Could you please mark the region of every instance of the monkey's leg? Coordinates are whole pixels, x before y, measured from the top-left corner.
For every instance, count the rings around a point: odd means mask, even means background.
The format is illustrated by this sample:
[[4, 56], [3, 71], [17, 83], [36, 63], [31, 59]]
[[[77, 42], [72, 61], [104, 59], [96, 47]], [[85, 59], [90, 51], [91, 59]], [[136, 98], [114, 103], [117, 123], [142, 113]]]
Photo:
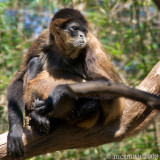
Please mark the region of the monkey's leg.
[[49, 131], [59, 125], [60, 123], [61, 122], [56, 119], [66, 119], [67, 116], [71, 111], [75, 105], [74, 106], [75, 100], [76, 99], [71, 97], [70, 92], [66, 86], [67, 85], [59, 85], [58, 87], [57, 85], [49, 95], [48, 99], [44, 100], [45, 101], [37, 99], [36, 98], [34, 105], [34, 109], [29, 115], [31, 118], [31, 127], [35, 130], [41, 134], [45, 134], [49, 133]]
[[65, 120], [66, 119], [68, 123], [72, 124], [76, 124], [78, 126], [82, 128], [90, 128], [94, 126], [97, 122], [99, 118], [100, 114], [100, 104], [98, 100], [91, 99], [87, 98], [79, 98], [77, 101], [76, 99], [72, 97], [72, 94], [66, 85], [60, 85], [53, 89], [53, 90], [49, 96], [49, 97], [47, 100], [43, 101], [41, 101], [37, 99], [35, 102], [35, 112], [36, 112], [42, 115], [47, 115], [45, 114], [52, 113], [53, 118], [57, 118]]
[[30, 124], [33, 130], [34, 130], [40, 134], [48, 134], [50, 130], [50, 122], [48, 117], [46, 116], [42, 116], [38, 114], [34, 111], [32, 111], [29, 116], [31, 117]]
[[[31, 127], [39, 133], [42, 134], [47, 134], [50, 130], [50, 122], [47, 116], [42, 116], [33, 111], [28, 115], [31, 117], [31, 122], [30, 120]], [[38, 57], [35, 57], [31, 59], [28, 65], [28, 68], [26, 74], [27, 83], [31, 80], [35, 78], [39, 72], [40, 73], [42, 70], [42, 66], [41, 62]]]

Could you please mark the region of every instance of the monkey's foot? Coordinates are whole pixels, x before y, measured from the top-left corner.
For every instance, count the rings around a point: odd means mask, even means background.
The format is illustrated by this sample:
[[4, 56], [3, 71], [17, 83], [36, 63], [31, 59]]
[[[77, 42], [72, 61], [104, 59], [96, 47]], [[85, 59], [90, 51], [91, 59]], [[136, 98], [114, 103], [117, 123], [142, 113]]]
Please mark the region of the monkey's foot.
[[17, 135], [18, 134], [13, 133], [9, 133], [8, 136], [7, 152], [8, 156], [12, 159], [14, 160], [15, 159], [21, 159], [24, 155], [24, 148], [22, 140], [22, 137]]
[[50, 128], [50, 122], [47, 116], [41, 116], [37, 114], [37, 113], [33, 111], [32, 113], [31, 111], [30, 118], [31, 116], [30, 124], [33, 130], [34, 130], [40, 134], [48, 134], [50, 130], [51, 126]]

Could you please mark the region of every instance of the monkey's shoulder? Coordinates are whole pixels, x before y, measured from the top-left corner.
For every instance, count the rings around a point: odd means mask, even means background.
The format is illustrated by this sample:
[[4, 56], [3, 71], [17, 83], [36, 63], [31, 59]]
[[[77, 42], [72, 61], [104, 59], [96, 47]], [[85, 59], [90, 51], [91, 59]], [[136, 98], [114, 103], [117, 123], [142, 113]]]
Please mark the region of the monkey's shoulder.
[[34, 41], [28, 50], [28, 56], [29, 54], [34, 55], [39, 55], [40, 53], [41, 52], [42, 52], [45, 47], [49, 45], [49, 29], [45, 29], [45, 30], [41, 32], [41, 33]]

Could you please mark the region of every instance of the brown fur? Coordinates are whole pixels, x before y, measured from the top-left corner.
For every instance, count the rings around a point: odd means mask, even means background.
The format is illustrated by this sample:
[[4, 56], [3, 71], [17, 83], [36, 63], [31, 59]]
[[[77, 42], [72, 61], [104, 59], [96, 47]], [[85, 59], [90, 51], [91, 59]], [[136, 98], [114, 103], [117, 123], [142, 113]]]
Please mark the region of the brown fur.
[[[44, 71], [38, 75], [35, 79], [31, 80], [25, 88], [26, 89], [24, 93], [24, 100], [27, 107], [27, 109], [29, 112], [34, 109], [34, 105], [35, 99], [39, 98], [43, 100], [47, 99], [49, 95], [53, 88], [60, 84], [71, 84], [76, 83], [83, 82], [83, 79], [70, 73], [68, 73], [61, 71], [54, 73], [51, 74], [51, 75], [46, 71]], [[86, 120], [84, 120], [76, 124], [76, 126], [83, 128], [90, 128], [94, 126], [98, 120], [99, 116], [99, 113], [93, 117], [90, 117]], [[65, 107], [67, 107], [67, 105], [74, 105], [72, 101], [71, 103], [68, 99], [65, 103]], [[50, 113], [49, 117], [50, 116], [55, 118], [58, 117], [60, 117], [54, 113]], [[72, 122], [68, 121], [69, 124], [74, 124], [74, 122]], [[61, 117], [64, 118], [66, 117]]]
[[[73, 50], [69, 50], [69, 47], [73, 40], [69, 36], [69, 34], [62, 30], [61, 26], [66, 20], [62, 19], [58, 19], [51, 22], [50, 30], [45, 30], [33, 44], [29, 50], [28, 53], [24, 59], [25, 61], [29, 59], [28, 57], [32, 57], [34, 52], [34, 56], [38, 55], [43, 62], [43, 68], [44, 72], [43, 72], [34, 79], [30, 81], [27, 85], [24, 95], [25, 102], [28, 109], [33, 109], [33, 104], [35, 99], [38, 98], [46, 99], [51, 91], [54, 87], [60, 84], [68, 84], [78, 82], [82, 82], [83, 79], [87, 80], [94, 79], [104, 78], [112, 82], [119, 82], [119, 79], [115, 72], [113, 67], [102, 46], [95, 36], [89, 31], [88, 31], [87, 35], [88, 41], [85, 52], [87, 51], [84, 64], [85, 68], [85, 75], [81, 77], [77, 78], [78, 77], [76, 74], [72, 74], [68, 72], [64, 72], [63, 74], [57, 72], [57, 71], [53, 74], [52, 66], [48, 64], [47, 55], [42, 52], [43, 48], [48, 48], [52, 50], [57, 52], [57, 54], [67, 54], [63, 56], [71, 55], [70, 58], [75, 58], [81, 53], [81, 49]], [[106, 100], [101, 102], [102, 109], [105, 120], [104, 119], [105, 124], [110, 122], [114, 120], [121, 115], [125, 106], [123, 99], [112, 98], [108, 96]], [[78, 124], [78, 126], [89, 128], [95, 125], [99, 117], [100, 116], [96, 116], [90, 120]], [[53, 36], [55, 41], [51, 41], [49, 36], [50, 32]], [[76, 72], [82, 73], [84, 72], [81, 68], [77, 70], [75, 69]], [[61, 76], [56, 77], [55, 73]], [[63, 77], [67, 74], [67, 78]], [[62, 71], [63, 73], [63, 68]]]
[[24, 88], [26, 89], [24, 93], [24, 99], [27, 106], [27, 109], [31, 110], [34, 109], [33, 106], [35, 99], [40, 98], [43, 100], [47, 99], [48, 97], [48, 96], [55, 86], [59, 85], [60, 84], [70, 84], [78, 82], [82, 82], [82, 78], [74, 75], [70, 73], [67, 73], [62, 71], [58, 71], [55, 73], [50, 74], [46, 71], [42, 71], [37, 77], [30, 81], [29, 81], [28, 85]]
[[[29, 82], [28, 86], [24, 95], [25, 102], [27, 106], [28, 109], [31, 108], [33, 109], [34, 100], [37, 98], [42, 98], [43, 100], [47, 99], [48, 96], [52, 89], [56, 86], [60, 84], [67, 84], [79, 82], [81, 82], [84, 80], [80, 77], [76, 78], [76, 75], [73, 75], [68, 72], [65, 72], [59, 75], [63, 76], [61, 77], [57, 77], [56, 79], [55, 75], [50, 72], [44, 71], [34, 79]], [[112, 82], [118, 82], [118, 78], [115, 72], [111, 63], [105, 53], [101, 45], [97, 39], [89, 32], [88, 34], [89, 42], [88, 44], [92, 50], [89, 52], [86, 58], [89, 62], [86, 62], [86, 66], [90, 73], [92, 77], [95, 77], [92, 79], [97, 79], [103, 77], [104, 77]], [[125, 106], [123, 99], [121, 99], [115, 98], [117, 99], [102, 101], [101, 103], [104, 119], [104, 123], [106, 124], [114, 120], [121, 115]], [[97, 122], [99, 118], [99, 114], [93, 118], [89, 119], [88, 119], [84, 121], [77, 124], [77, 126], [84, 128], [90, 128], [94, 126]], [[64, 79], [64, 73], [68, 76], [67, 79], [65, 77]], [[47, 67], [44, 68], [47, 69]]]

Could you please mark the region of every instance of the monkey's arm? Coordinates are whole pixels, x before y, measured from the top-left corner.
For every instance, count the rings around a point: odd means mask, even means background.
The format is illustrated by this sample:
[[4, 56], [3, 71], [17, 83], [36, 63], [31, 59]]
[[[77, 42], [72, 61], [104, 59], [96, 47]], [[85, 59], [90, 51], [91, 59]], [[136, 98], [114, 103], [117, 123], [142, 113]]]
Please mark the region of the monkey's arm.
[[[88, 36], [89, 40], [88, 43], [88, 47], [86, 56], [85, 61], [85, 66], [87, 77], [88, 77], [93, 80], [96, 79], [104, 79], [109, 81], [110, 82], [115, 82], [119, 83], [120, 82], [119, 78], [116, 73], [111, 63], [104, 50], [104, 49], [98, 39], [90, 32], [88, 32]], [[116, 96], [105, 93], [104, 95], [98, 96], [100, 99], [103, 98], [103, 101], [100, 101], [102, 107], [102, 111], [104, 119], [104, 123], [106, 124], [114, 120], [121, 115], [126, 105], [125, 100], [122, 98], [117, 98]]]
[[41, 60], [39, 60], [39, 57], [36, 57], [32, 58], [29, 62], [26, 74], [26, 80], [27, 82], [25, 83], [29, 83], [28, 82], [36, 77], [38, 73], [40, 73], [42, 70], [43, 65], [42, 64]]
[[[18, 72], [17, 72], [8, 89], [8, 93], [7, 97], [8, 101], [8, 108], [9, 126], [8, 143], [7, 147], [8, 155], [12, 156], [12, 158], [17, 157], [23, 156], [24, 151], [23, 151], [22, 134], [23, 120], [24, 102], [23, 97], [24, 87], [24, 83], [25, 83], [31, 79], [41, 70], [37, 61], [36, 63], [37, 63], [37, 68], [34, 68], [32, 64], [35, 63], [32, 61], [35, 61], [34, 57], [39, 56], [40, 56], [39, 49], [43, 48], [44, 40], [45, 42], [47, 36], [48, 30], [45, 30], [39, 37], [32, 45], [24, 56]], [[24, 78], [27, 73], [28, 79], [24, 82]], [[37, 47], [37, 42], [39, 46], [40, 47]]]
[[41, 70], [41, 65], [39, 59], [38, 61], [38, 57], [34, 57], [36, 58], [32, 58], [29, 63], [27, 68], [27, 72], [26, 72], [25, 67], [20, 69], [15, 76], [8, 90], [8, 96], [7, 94], [8, 102], [8, 109], [9, 125], [8, 144], [7, 148], [8, 154], [14, 158], [21, 156], [23, 156], [24, 152], [22, 140], [23, 126], [23, 119], [24, 105], [23, 94], [24, 90], [23, 87], [24, 83], [23, 79], [25, 74], [27, 74], [28, 79], [27, 80], [27, 81], [35, 77]]
[[103, 78], [111, 82], [119, 82], [119, 78], [116, 73], [112, 64], [106, 53], [106, 52], [101, 44], [97, 38], [90, 32], [88, 32], [88, 47], [86, 56], [85, 61], [85, 67], [87, 76], [91, 78], [92, 79], [101, 79]]
[[18, 72], [15, 76], [19, 78], [13, 80], [12, 83], [9, 88], [8, 93], [8, 97], [7, 95], [8, 101], [8, 110], [9, 126], [8, 143], [7, 147], [7, 151], [9, 156], [13, 156], [13, 158], [15, 158], [19, 156], [23, 156], [24, 152], [22, 139], [23, 127], [23, 113], [24, 109], [23, 92], [23, 78], [24, 73], [20, 73]]

